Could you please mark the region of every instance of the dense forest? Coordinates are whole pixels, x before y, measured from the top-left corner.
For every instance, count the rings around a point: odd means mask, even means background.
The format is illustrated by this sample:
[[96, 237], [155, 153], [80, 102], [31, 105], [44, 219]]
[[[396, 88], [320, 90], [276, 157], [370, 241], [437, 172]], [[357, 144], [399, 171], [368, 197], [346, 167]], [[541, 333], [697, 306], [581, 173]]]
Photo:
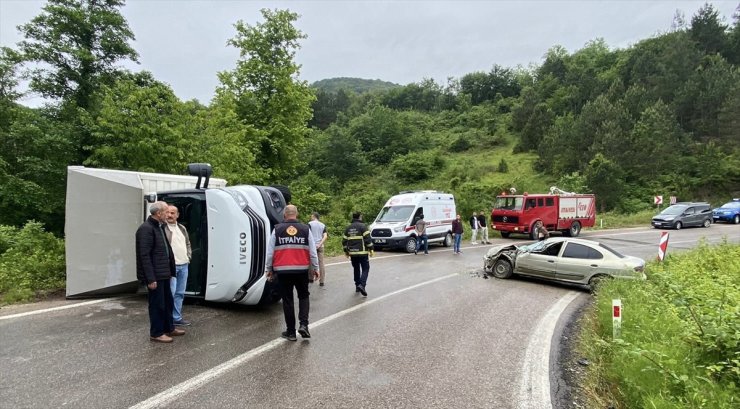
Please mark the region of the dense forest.
[[[652, 194], [678, 195], [680, 199], [723, 201], [740, 193], [740, 7], [729, 25], [710, 3], [697, 10], [687, 23], [678, 13], [670, 30], [623, 49], [614, 49], [598, 38], [572, 53], [555, 44], [537, 64], [527, 68], [501, 66], [492, 61], [491, 71], [470, 73], [441, 85], [429, 79], [401, 86], [379, 80], [329, 79], [310, 85], [301, 79], [294, 55], [307, 35], [293, 26], [300, 16], [287, 10], [263, 10], [260, 23], [237, 22], [229, 45], [240, 52], [231, 70], [218, 73], [219, 84], [209, 105], [179, 99], [171, 88], [148, 72], [129, 72], [119, 67], [122, 61], [137, 61], [138, 55], [131, 45], [135, 37], [121, 13], [125, 0], [49, 0], [40, 15], [18, 28], [25, 38], [14, 47], [0, 49], [0, 225], [21, 226], [34, 219], [59, 236], [63, 234], [66, 166], [71, 165], [181, 174], [189, 162], [210, 162], [216, 175], [233, 184], [289, 185], [298, 208], [323, 213], [331, 229], [343, 225], [353, 209], [374, 216], [389, 195], [405, 189], [439, 189], [455, 193], [460, 214], [490, 206], [495, 194], [512, 186], [534, 192], [556, 184], [563, 189], [596, 193], [600, 210], [631, 212], [650, 207]], [[28, 81], [29, 91], [52, 102], [39, 109], [19, 105], [21, 82]]]

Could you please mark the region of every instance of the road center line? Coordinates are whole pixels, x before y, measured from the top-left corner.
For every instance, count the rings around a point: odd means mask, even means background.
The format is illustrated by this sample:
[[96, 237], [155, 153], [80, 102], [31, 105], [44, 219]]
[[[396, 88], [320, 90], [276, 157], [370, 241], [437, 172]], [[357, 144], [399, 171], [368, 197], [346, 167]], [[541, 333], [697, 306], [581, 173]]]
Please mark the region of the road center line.
[[[233, 369], [270, 350], [288, 341], [281, 338], [277, 338], [242, 354], [170, 388], [151, 397], [131, 407], [130, 409], [140, 409], [162, 407], [166, 406], [180, 396], [204, 385]], [[454, 273], [407, 287], [366, 301], [362, 303], [331, 315], [311, 324], [311, 328], [315, 328], [365, 307], [402, 293], [459, 275]]]
[[518, 409], [552, 409], [550, 379], [549, 375], [551, 342], [558, 319], [567, 307], [581, 292], [571, 291], [559, 299], [547, 312], [541, 319], [531, 334], [525, 355], [520, 382], [518, 401]]

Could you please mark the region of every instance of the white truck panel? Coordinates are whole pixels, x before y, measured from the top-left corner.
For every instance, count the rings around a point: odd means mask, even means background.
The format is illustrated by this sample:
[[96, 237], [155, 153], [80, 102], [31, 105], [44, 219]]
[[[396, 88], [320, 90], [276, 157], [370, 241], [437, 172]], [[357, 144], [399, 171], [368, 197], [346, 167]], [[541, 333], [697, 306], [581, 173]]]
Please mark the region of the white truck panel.
[[577, 219], [588, 218], [593, 214], [594, 208], [593, 197], [589, 196], [581, 197], [576, 196], [572, 197], [561, 197], [559, 203], [559, 219]]

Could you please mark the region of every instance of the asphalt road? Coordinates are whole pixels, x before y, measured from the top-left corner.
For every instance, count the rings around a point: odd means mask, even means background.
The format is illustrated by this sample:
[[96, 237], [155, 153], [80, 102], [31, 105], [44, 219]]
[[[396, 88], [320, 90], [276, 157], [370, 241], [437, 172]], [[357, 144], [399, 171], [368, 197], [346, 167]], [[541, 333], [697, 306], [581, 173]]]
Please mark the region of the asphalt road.
[[[86, 408], [168, 407], [183, 408], [220, 407], [342, 408], [347, 407], [426, 407], [551, 408], [550, 377], [558, 372], [550, 342], [577, 306], [590, 300], [587, 292], [575, 288], [525, 279], [481, 279], [482, 257], [489, 246], [464, 244], [462, 255], [453, 255], [449, 248], [432, 247], [428, 256], [389, 252], [378, 253], [371, 261], [367, 299], [355, 294], [350, 265], [342, 258], [329, 260], [326, 287], [311, 286], [311, 339], [289, 342], [278, 338], [283, 326], [281, 304], [258, 309], [217, 304], [184, 306], [184, 315], [194, 323], [172, 344], [153, 344], [148, 339], [148, 320], [145, 297], [134, 296], [88, 302], [62, 301], [0, 308], [0, 407], [63, 407]], [[582, 237], [602, 240], [623, 253], [653, 260], [657, 254], [658, 230], [641, 228], [582, 233]], [[740, 244], [740, 226], [715, 224], [711, 227], [670, 231], [669, 254], [695, 246], [704, 236], [711, 244], [725, 239]]]

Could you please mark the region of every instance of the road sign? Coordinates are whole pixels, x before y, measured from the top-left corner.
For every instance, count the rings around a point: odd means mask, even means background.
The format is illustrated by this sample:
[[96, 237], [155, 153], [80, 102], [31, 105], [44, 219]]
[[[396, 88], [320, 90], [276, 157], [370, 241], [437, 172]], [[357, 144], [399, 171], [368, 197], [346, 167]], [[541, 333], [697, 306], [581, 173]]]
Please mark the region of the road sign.
[[677, 197], [675, 196], [670, 196], [670, 204], [673, 205], [677, 203]]
[[612, 299], [612, 307], [613, 329], [613, 338], [616, 339], [620, 337], [621, 333], [621, 328], [622, 310], [621, 299]]
[[663, 201], [663, 197], [661, 196], [654, 196], [654, 204], [657, 205], [661, 205]]
[[661, 234], [659, 242], [659, 248], [658, 257], [659, 261], [663, 261], [665, 257], [667, 250], [668, 243], [669, 237], [669, 233], [667, 232], [661, 232]]

